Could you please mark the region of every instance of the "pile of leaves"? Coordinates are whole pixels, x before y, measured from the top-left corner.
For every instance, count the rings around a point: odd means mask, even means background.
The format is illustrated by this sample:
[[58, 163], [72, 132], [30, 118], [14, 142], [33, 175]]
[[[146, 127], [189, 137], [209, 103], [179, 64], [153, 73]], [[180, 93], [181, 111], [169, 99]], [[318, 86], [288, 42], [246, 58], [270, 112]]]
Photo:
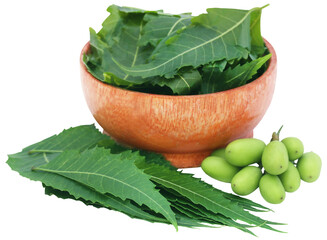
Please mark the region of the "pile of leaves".
[[221, 191], [206, 183], [190, 174], [186, 174], [172, 166], [161, 155], [151, 152], [128, 149], [119, 145], [109, 137], [101, 133], [92, 125], [84, 125], [69, 129], [30, 146], [15, 154], [10, 154], [7, 162], [12, 169], [21, 175], [32, 180], [42, 182], [46, 194], [65, 199], [74, 199], [95, 207], [119, 211], [131, 217], [153, 222], [172, 224], [176, 229], [180, 226], [191, 227], [203, 227], [230, 226], [252, 234], [251, 228], [256, 226], [271, 230], [279, 231], [270, 226], [278, 223], [261, 219], [250, 212], [270, 211], [269, 209], [250, 200]]
[[90, 27], [90, 51], [84, 55], [83, 60], [89, 72], [98, 79], [106, 83], [123, 88], [137, 91], [160, 94], [177, 95], [206, 94], [236, 88], [252, 81], [260, 76], [266, 69], [271, 55], [265, 46], [260, 29], [260, 21], [262, 8], [255, 8], [248, 10], [213, 8], [207, 9], [207, 13], [197, 16], [193, 16], [189, 13], [177, 15], [163, 13], [162, 11], [149, 11], [112, 5], [108, 9], [111, 15], [102, 23], [102, 28], [98, 33]]

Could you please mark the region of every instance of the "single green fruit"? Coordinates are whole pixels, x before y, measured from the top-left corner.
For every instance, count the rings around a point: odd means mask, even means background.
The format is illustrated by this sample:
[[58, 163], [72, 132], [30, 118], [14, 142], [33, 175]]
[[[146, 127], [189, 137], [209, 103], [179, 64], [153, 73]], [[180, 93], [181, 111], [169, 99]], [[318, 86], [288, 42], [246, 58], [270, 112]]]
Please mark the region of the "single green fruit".
[[256, 162], [259, 162], [261, 158], [262, 154], [263, 151], [266, 145], [263, 141], [258, 139], [252, 138], [245, 138], [243, 139], [239, 139], [235, 140], [228, 144], [225, 150], [225, 152], [226, 160], [231, 164], [236, 166], [243, 167]]
[[285, 146], [282, 142], [274, 140], [269, 143], [265, 148], [262, 155], [262, 164], [267, 173], [274, 175], [278, 175], [281, 174], [287, 170], [289, 161], [288, 154], [287, 150]]
[[286, 195], [285, 190], [283, 186], [281, 181], [278, 176], [272, 175], [266, 173], [265, 175], [261, 177], [259, 184], [259, 189], [262, 196], [267, 202], [274, 204], [278, 204], [284, 201]]
[[312, 182], [316, 181], [319, 177], [321, 169], [322, 163], [321, 158], [316, 153], [312, 152], [307, 152], [302, 155], [302, 156], [298, 161], [297, 166], [300, 176], [303, 181], [311, 183]]
[[284, 139], [280, 142], [284, 143], [285, 146], [288, 152], [289, 160], [292, 161], [293, 161], [300, 158], [302, 155], [304, 151], [304, 147], [302, 141], [295, 137], [288, 137]]
[[241, 169], [230, 164], [224, 159], [220, 157], [214, 156], [209, 156], [202, 161], [201, 167], [205, 173], [211, 177], [220, 181], [230, 183], [235, 174]]
[[219, 149], [218, 149], [212, 152], [211, 155], [211, 156], [215, 156], [220, 157], [225, 159], [225, 148], [221, 148]]
[[289, 162], [289, 165], [286, 171], [280, 175], [279, 176], [280, 179], [283, 185], [286, 192], [293, 192], [297, 190], [300, 186], [301, 180], [299, 172], [295, 166], [294, 166], [293, 162]]
[[260, 179], [262, 175], [261, 169], [257, 167], [253, 166], [247, 166], [242, 169], [237, 173], [236, 173], [231, 182], [231, 185], [232, 189], [236, 194], [241, 195], [247, 195], [251, 193], [257, 189], [258, 188]]

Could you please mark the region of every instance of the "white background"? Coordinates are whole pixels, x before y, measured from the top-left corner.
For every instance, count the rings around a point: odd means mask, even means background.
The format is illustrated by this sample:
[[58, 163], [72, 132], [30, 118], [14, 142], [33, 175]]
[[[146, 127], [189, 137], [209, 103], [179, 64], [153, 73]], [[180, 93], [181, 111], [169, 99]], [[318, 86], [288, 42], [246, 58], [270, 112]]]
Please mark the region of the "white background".
[[[0, 2], [0, 105], [0, 190], [0, 239], [118, 239], [245, 239], [254, 239], [249, 235], [232, 228], [225, 227], [217, 229], [193, 229], [181, 228], [177, 233], [171, 225], [154, 224], [139, 220], [134, 220], [118, 212], [88, 207], [79, 202], [45, 196], [40, 182], [33, 182], [12, 171], [5, 162], [8, 154], [18, 152], [23, 148], [72, 126], [95, 123], [85, 103], [80, 84], [79, 67], [79, 55], [82, 48], [89, 38], [88, 28], [93, 27], [97, 32], [101, 27], [101, 23], [107, 16], [106, 8], [111, 4], [122, 5], [143, 8], [150, 10], [162, 9], [169, 13], [192, 12], [196, 15], [204, 12], [209, 7], [250, 8], [267, 4], [268, 0], [248, 1], [239, 0], [161, 1], [111, 1], [59, 0], [55, 1], [17, 0]], [[326, 30], [327, 16], [323, 0], [297, 1], [270, 1], [270, 6], [263, 10], [262, 21], [262, 34], [275, 48], [278, 58], [278, 77], [273, 100], [266, 114], [255, 130], [254, 136], [267, 142], [270, 138], [271, 132], [276, 130], [283, 124], [282, 137], [291, 136], [299, 137], [304, 143], [306, 151], [313, 151], [319, 154], [323, 161], [321, 177], [317, 182], [309, 184], [303, 183], [298, 191], [287, 195], [285, 201], [279, 205], [272, 205], [265, 202], [257, 191], [248, 197], [253, 200], [272, 208], [276, 212], [259, 215], [266, 219], [289, 223], [279, 228], [288, 234], [276, 233], [258, 228], [252, 230], [262, 239], [327, 239], [325, 218], [327, 210], [325, 190], [326, 186], [327, 155], [326, 140], [326, 104], [327, 100], [326, 87]], [[206, 177], [200, 169], [187, 169], [223, 191], [231, 192], [230, 186]]]

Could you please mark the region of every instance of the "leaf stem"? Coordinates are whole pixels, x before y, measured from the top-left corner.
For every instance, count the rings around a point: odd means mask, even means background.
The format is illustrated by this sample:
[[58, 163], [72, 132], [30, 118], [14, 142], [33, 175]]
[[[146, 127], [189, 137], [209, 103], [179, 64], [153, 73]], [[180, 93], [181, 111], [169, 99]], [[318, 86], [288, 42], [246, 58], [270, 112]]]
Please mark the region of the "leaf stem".
[[269, 3], [267, 4], [260, 8], [263, 9], [269, 6], [270, 4]]
[[283, 127], [283, 124], [278, 131], [277, 133], [278, 137]]

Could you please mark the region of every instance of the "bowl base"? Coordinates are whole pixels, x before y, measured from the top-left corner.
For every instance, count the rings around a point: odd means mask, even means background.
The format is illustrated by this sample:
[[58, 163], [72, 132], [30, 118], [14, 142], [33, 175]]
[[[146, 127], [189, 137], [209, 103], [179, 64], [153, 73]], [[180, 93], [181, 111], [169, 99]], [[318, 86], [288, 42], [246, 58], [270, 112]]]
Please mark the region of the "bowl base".
[[[203, 160], [211, 154], [213, 150], [209, 151], [208, 151], [189, 153], [159, 153], [161, 154], [174, 166], [178, 168], [189, 168], [200, 167]], [[253, 136], [253, 131], [250, 131], [249, 133], [242, 137], [240, 138], [252, 138]]]
[[[166, 153], [158, 152], [158, 153], [163, 155], [167, 161], [169, 161], [174, 167], [179, 168], [189, 168], [200, 167], [203, 160], [211, 154], [213, 150], [209, 150], [211, 151], [207, 151], [188, 153]], [[253, 136], [253, 131], [250, 131], [249, 133], [244, 136], [240, 137], [241, 138], [252, 138]], [[110, 136], [105, 130], [103, 130], [103, 134]], [[112, 138], [115, 140], [117, 139]]]
[[211, 154], [212, 151], [203, 151], [205, 152], [185, 153], [161, 153], [172, 165], [178, 168], [186, 168], [199, 167], [204, 159]]

